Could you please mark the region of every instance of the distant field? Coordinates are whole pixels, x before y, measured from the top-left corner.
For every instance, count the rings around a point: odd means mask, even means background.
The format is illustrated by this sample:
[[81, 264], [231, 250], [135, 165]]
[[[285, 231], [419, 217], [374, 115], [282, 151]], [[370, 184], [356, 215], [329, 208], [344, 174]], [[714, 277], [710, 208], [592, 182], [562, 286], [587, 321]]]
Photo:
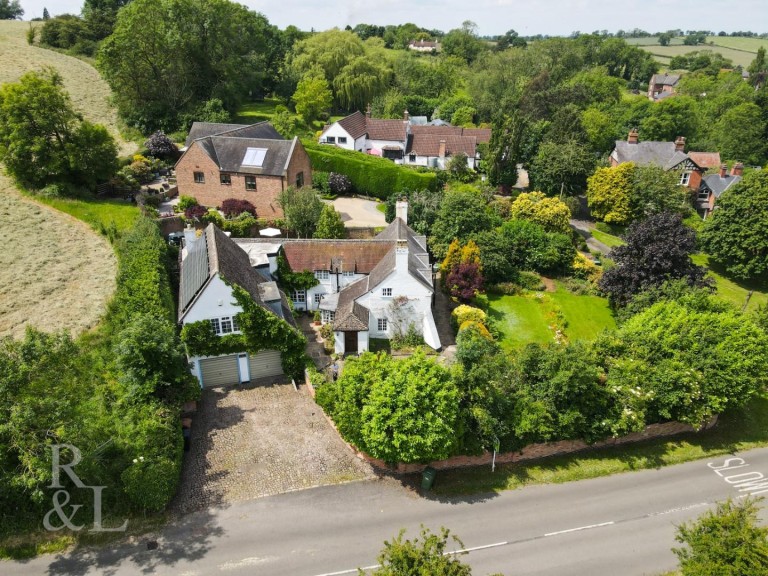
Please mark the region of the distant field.
[[63, 329], [78, 333], [95, 325], [105, 310], [107, 301], [115, 289], [116, 259], [110, 246], [104, 237], [94, 233], [84, 224], [67, 215], [23, 197], [13, 190], [13, 184], [4, 176], [0, 176], [0, 226], [3, 230], [4, 242], [0, 257], [0, 335], [22, 337], [27, 324], [46, 331]]
[[709, 50], [720, 53], [724, 57], [733, 61], [735, 65], [740, 65], [745, 68], [751, 63], [760, 47], [768, 48], [768, 39], [764, 39], [740, 37], [729, 37], [709, 36], [707, 40], [707, 44], [695, 46], [687, 46], [682, 44], [682, 38], [673, 38], [669, 46], [659, 46], [657, 37], [627, 39], [628, 43], [638, 46], [654, 55], [657, 60], [664, 65], [668, 65], [671, 58], [675, 56], [701, 50]]
[[105, 125], [117, 140], [121, 154], [130, 154], [136, 150], [136, 145], [123, 140], [117, 128], [118, 122], [116, 111], [110, 106], [108, 100], [111, 94], [109, 87], [94, 68], [84, 61], [53, 51], [29, 45], [26, 40], [26, 33], [30, 26], [29, 22], [2, 20], [0, 24], [0, 83], [14, 82], [27, 71], [40, 70], [46, 66], [54, 67], [62, 76], [65, 89], [69, 92], [75, 108], [91, 121]]

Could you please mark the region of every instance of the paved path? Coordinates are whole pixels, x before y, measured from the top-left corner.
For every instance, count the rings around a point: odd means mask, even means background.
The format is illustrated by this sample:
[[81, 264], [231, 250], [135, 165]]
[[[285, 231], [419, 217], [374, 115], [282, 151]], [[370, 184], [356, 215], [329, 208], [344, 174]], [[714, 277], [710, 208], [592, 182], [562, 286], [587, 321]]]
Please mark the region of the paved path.
[[377, 209], [378, 202], [358, 198], [340, 197], [332, 202], [336, 210], [340, 213], [346, 228], [384, 227], [387, 225], [384, 214]]
[[589, 221], [571, 219], [570, 224], [580, 235], [584, 237], [589, 248], [602, 254], [608, 255], [612, 249], [608, 246], [592, 237], [591, 231], [594, 229], [594, 223]]
[[162, 532], [157, 550], [149, 551], [141, 540], [92, 552], [44, 556], [31, 561], [2, 563], [4, 576], [35, 574], [106, 574], [113, 576], [150, 574], [307, 576], [356, 574], [355, 568], [373, 565], [384, 540], [392, 538], [402, 527], [415, 536], [421, 523], [434, 530], [446, 525], [472, 550], [465, 558], [478, 576], [499, 572], [508, 576], [592, 576], [657, 574], [673, 569], [677, 563], [672, 551], [676, 526], [699, 516], [717, 500], [768, 491], [768, 449], [757, 449], [730, 458], [721, 457], [670, 467], [564, 484], [527, 487], [519, 490], [461, 499], [425, 498], [388, 478], [290, 493], [188, 515]]

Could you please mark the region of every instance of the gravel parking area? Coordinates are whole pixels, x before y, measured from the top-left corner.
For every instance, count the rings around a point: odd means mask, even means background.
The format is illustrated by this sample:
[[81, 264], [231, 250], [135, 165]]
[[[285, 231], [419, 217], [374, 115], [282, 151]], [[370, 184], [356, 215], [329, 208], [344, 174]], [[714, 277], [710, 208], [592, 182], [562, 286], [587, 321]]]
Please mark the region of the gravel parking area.
[[173, 507], [176, 512], [184, 513], [208, 507], [325, 484], [331, 484], [374, 477], [371, 468], [355, 456], [328, 422], [322, 411], [307, 394], [295, 391], [291, 383], [210, 389], [205, 390], [193, 421], [191, 450], [185, 454], [182, 484]]

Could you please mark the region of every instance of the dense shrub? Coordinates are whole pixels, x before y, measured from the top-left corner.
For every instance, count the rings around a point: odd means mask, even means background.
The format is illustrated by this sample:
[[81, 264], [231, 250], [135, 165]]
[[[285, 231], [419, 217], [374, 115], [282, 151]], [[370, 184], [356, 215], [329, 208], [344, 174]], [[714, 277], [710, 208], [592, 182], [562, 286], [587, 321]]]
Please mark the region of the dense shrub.
[[179, 201], [177, 205], [179, 210], [183, 212], [188, 208], [199, 205], [196, 199], [192, 197], [183, 195], [179, 197]]
[[341, 195], [346, 195], [352, 193], [353, 187], [350, 178], [345, 175], [334, 172], [331, 172], [328, 176], [328, 186], [332, 194]]
[[330, 173], [318, 170], [312, 170], [312, 187], [323, 195], [328, 195], [332, 193], [330, 188], [329, 181]]
[[184, 217], [189, 220], [200, 220], [208, 213], [208, 209], [206, 207], [198, 205], [192, 205], [184, 210]]
[[359, 193], [385, 200], [393, 193], [399, 193], [405, 190], [431, 189], [436, 186], [436, 174], [429, 172], [419, 172], [410, 168], [401, 166], [382, 158], [315, 143], [310, 141], [302, 141], [315, 169], [326, 172], [334, 172], [346, 175]]
[[247, 200], [244, 200], [231, 198], [223, 201], [220, 209], [226, 218], [234, 218], [244, 213], [250, 214], [255, 218], [257, 215], [255, 206]]
[[468, 321], [474, 321], [479, 323], [485, 325], [486, 321], [486, 314], [479, 308], [463, 304], [454, 309], [451, 314], [451, 323], [454, 330], [458, 330], [461, 325]]

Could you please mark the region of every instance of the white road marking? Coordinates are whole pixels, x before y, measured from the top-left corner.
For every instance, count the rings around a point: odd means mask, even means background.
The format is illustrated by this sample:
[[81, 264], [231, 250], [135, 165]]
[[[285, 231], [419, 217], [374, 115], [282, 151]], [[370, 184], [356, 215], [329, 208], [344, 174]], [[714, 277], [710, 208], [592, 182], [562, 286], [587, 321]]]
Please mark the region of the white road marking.
[[614, 521], [607, 522], [596, 524], [579, 527], [555, 532], [547, 533], [543, 536], [547, 537], [569, 533], [579, 531], [613, 525]]
[[505, 546], [511, 543], [504, 541], [502, 542], [494, 543], [492, 544], [479, 546], [468, 548], [463, 549], [452, 552], [445, 552], [444, 555], [459, 554], [467, 553], [475, 551], [483, 550], [498, 547]]
[[646, 516], [648, 517], [659, 516], [684, 511], [695, 508], [707, 506], [710, 504], [705, 502], [703, 503], [693, 504], [686, 506], [669, 509], [664, 511], [651, 513]]
[[[319, 574], [315, 576], [341, 576], [347, 574], [351, 574], [358, 573], [358, 569], [356, 568], [354, 569], [350, 569], [341, 571]], [[379, 565], [374, 565], [365, 567], [359, 569], [365, 571], [373, 570], [382, 567]]]
[[218, 566], [219, 570], [223, 571], [239, 569], [244, 567], [257, 565], [276, 560], [278, 559], [275, 557], [248, 557], [238, 561], [227, 562]]

